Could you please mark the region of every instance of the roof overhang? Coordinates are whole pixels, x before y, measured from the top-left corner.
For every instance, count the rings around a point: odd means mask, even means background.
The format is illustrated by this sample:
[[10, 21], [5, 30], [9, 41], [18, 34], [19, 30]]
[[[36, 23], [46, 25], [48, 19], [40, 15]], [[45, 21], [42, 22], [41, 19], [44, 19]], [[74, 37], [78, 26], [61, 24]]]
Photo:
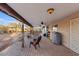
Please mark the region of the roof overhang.
[[0, 11], [1, 11], [12, 17], [17, 19], [18, 21], [23, 22], [23, 23], [29, 25], [27, 26], [34, 27], [20, 15], [13, 9], [7, 4], [5, 3], [0, 3]]

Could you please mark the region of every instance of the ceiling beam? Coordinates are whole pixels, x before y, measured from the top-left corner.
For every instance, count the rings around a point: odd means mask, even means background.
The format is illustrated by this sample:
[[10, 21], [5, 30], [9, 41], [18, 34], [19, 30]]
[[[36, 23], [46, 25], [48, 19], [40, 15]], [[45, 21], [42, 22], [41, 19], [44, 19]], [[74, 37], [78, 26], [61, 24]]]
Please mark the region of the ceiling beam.
[[12, 17], [17, 19], [17, 20], [26, 24], [31, 27], [33, 27], [31, 24], [20, 15], [13, 9], [7, 4], [5, 3], [0, 3], [0, 11], [1, 11]]

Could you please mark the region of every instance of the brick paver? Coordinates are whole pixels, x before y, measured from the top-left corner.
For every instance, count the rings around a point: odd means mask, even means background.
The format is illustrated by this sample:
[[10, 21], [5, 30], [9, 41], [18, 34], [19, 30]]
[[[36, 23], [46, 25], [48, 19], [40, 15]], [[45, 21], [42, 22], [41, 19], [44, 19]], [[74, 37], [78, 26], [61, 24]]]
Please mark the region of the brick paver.
[[79, 54], [78, 54], [67, 48], [61, 45], [56, 45], [52, 43], [47, 39], [45, 39], [43, 38], [40, 43], [40, 48], [38, 47], [36, 51], [33, 46], [30, 48], [29, 49], [29, 44], [26, 34], [25, 36], [25, 48], [21, 48], [21, 41], [18, 41], [16, 42], [12, 45], [11, 45], [7, 48], [1, 52], [0, 51], [0, 55], [5, 56], [79, 56]]

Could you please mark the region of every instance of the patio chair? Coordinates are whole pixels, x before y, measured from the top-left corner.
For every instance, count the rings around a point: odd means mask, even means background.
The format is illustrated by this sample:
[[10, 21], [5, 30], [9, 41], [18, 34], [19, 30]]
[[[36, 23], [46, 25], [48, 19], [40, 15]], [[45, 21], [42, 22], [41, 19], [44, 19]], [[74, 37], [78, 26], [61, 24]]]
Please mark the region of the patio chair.
[[39, 38], [33, 40], [33, 42], [30, 42], [30, 48], [32, 44], [36, 50], [37, 48], [37, 44], [40, 48], [40, 44], [39, 44], [41, 40], [42, 36], [37, 37]]

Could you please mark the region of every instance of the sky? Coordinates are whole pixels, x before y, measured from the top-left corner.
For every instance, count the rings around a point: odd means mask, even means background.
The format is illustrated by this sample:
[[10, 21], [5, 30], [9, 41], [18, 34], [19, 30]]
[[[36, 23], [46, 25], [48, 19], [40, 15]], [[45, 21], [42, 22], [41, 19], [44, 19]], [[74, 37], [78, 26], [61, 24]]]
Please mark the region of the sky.
[[0, 25], [6, 25], [10, 23], [16, 22], [18, 21], [14, 18], [10, 16], [9, 16], [6, 14], [0, 11]]

